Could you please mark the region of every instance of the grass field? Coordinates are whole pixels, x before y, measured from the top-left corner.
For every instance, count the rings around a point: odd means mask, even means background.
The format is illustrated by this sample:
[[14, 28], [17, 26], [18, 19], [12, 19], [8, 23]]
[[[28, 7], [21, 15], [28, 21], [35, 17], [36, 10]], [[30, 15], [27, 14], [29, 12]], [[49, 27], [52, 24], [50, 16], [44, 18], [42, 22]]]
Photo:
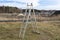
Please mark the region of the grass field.
[[[31, 24], [29, 24], [27, 30], [25, 34], [24, 40], [60, 40], [60, 22], [37, 22], [38, 29], [40, 33], [41, 34], [32, 33], [32, 28], [31, 26], [30, 28]], [[20, 28], [22, 24], [23, 23], [15, 22], [0, 22], [0, 40], [20, 40], [19, 35]]]

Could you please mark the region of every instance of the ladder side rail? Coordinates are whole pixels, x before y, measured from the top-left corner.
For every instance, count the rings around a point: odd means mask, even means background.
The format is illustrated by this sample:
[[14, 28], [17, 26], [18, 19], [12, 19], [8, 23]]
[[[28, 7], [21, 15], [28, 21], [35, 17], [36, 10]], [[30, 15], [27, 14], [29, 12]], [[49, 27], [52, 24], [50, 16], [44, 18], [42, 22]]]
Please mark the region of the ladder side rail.
[[29, 13], [27, 19], [26, 24], [24, 29], [23, 38], [24, 39], [25, 34], [27, 26], [28, 26], [28, 22], [31, 10], [30, 8]]

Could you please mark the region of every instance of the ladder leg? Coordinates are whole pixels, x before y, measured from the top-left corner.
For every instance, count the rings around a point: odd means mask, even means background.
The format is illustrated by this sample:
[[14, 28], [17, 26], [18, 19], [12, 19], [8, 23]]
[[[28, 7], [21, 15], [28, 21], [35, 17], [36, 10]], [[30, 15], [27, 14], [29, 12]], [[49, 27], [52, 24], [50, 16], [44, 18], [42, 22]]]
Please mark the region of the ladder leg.
[[37, 26], [37, 24], [36, 20], [37, 22], [36, 18], [35, 13], [33, 8], [34, 18], [34, 26], [33, 26], [35, 30], [33, 31], [36, 33], [40, 33]]
[[26, 24], [24, 28], [23, 35], [22, 36], [22, 40], [24, 40], [24, 38], [26, 31], [28, 24]]
[[23, 27], [21, 27], [20, 30], [19, 34], [19, 38], [21, 38], [21, 35], [23, 31]]
[[25, 32], [27, 27], [27, 23], [26, 26], [22, 26], [20, 29], [19, 37], [20, 39], [21, 40], [25, 39], [24, 38]]
[[[20, 29], [19, 38], [23, 39], [22, 38], [22, 37], [24, 30], [25, 27], [23, 25]], [[24, 22], [25, 24], [25, 19], [27, 11], [27, 9], [26, 9], [24, 18], [23, 19], [23, 23], [25, 26]]]

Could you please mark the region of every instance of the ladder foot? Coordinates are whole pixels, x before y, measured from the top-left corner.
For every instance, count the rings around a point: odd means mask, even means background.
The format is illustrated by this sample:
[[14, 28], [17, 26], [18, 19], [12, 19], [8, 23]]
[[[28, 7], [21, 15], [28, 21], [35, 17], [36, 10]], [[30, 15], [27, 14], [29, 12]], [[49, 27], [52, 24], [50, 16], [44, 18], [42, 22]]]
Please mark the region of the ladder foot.
[[40, 32], [38, 31], [31, 31], [33, 32], [31, 33], [40, 34]]

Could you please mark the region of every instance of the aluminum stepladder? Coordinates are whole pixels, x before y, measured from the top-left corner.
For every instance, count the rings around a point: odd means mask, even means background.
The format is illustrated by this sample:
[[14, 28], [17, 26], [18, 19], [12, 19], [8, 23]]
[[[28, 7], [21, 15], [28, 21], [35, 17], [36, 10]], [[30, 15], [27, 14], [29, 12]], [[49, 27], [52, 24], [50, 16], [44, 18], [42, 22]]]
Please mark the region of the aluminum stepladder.
[[[20, 29], [19, 36], [19, 38], [22, 38], [19, 40], [24, 40], [26, 29], [28, 27], [29, 21], [30, 19], [30, 21], [32, 24], [31, 23], [33, 30], [33, 32], [36, 33], [40, 34], [40, 31], [39, 33], [38, 28], [36, 22], [36, 17], [33, 7], [32, 2], [31, 5], [28, 5], [27, 3], [27, 9], [26, 7], [25, 15], [23, 19], [23, 23], [24, 27], [23, 25]], [[30, 15], [33, 14], [33, 17]], [[28, 11], [28, 12], [27, 13], [27, 11]]]

